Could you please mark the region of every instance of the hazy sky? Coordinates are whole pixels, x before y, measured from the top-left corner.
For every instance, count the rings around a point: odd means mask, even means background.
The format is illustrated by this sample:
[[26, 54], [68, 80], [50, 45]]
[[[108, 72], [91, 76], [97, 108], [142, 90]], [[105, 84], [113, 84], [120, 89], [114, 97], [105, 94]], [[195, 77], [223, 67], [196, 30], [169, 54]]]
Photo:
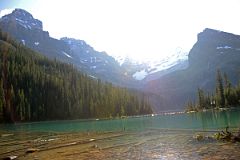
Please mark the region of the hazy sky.
[[240, 4], [240, 0], [0, 0], [0, 14], [3, 14], [5, 9], [22, 8], [32, 13], [35, 18], [40, 19], [43, 23], [44, 30], [48, 30], [52, 37], [59, 38], [65, 36], [84, 40], [91, 45], [97, 50], [106, 52], [111, 55], [127, 55], [136, 59], [149, 59], [156, 60], [173, 53], [175, 49], [180, 47], [187, 51], [189, 51], [197, 39], [197, 33], [201, 32], [204, 28], [211, 28], [233, 33], [240, 34], [240, 22], [239, 18], [240, 12], [239, 8]]

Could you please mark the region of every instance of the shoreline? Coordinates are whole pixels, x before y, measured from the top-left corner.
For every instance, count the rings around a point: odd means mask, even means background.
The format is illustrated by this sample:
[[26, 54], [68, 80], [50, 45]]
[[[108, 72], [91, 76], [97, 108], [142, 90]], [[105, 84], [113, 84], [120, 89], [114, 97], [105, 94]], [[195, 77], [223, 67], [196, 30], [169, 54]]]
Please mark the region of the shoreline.
[[[240, 143], [232, 144], [223, 142], [209, 141], [198, 142], [193, 136], [200, 133], [196, 131], [192, 132], [187, 131], [159, 130], [149, 130], [142, 132], [101, 132], [73, 133], [72, 132], [64, 133], [14, 133], [5, 137], [0, 137], [0, 159], [10, 156], [17, 156], [17, 159], [22, 160], [45, 160], [52, 159], [50, 160], [81, 159], [94, 159], [98, 160], [103, 159], [111, 160], [116, 159], [142, 159], [140, 158], [149, 159], [172, 159], [176, 158], [187, 159], [192, 159], [196, 158], [203, 159], [218, 159], [218, 156], [223, 156], [229, 158], [233, 157], [232, 153], [235, 153], [233, 158], [238, 159], [240, 158], [240, 153], [235, 149], [240, 147]], [[213, 133], [199, 132], [206, 136], [210, 135]], [[225, 150], [229, 151], [226, 156]]]

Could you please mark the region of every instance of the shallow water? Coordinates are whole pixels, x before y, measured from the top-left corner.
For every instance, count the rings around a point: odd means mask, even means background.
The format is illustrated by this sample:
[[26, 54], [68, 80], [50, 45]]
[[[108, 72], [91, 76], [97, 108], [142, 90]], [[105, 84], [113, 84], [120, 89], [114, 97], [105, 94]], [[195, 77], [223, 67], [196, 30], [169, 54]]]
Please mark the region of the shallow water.
[[[0, 140], [0, 158], [10, 155], [18, 155], [20, 159], [109, 159], [109, 160], [116, 159], [155, 159], [166, 160], [191, 159], [240, 159], [240, 144], [214, 140], [206, 138], [202, 141], [198, 141], [193, 137], [198, 134], [208, 137], [213, 135], [218, 130], [223, 130], [227, 125], [232, 130], [239, 127], [240, 121], [240, 110], [228, 110], [226, 111], [212, 111], [200, 113], [184, 114], [173, 114], [153, 116], [132, 117], [130, 118], [110, 120], [96, 120], [86, 121], [82, 120], [68, 121], [61, 121], [43, 122], [19, 124], [1, 125], [0, 130], [1, 135]], [[33, 154], [25, 154], [26, 148], [36, 148], [41, 150]]]

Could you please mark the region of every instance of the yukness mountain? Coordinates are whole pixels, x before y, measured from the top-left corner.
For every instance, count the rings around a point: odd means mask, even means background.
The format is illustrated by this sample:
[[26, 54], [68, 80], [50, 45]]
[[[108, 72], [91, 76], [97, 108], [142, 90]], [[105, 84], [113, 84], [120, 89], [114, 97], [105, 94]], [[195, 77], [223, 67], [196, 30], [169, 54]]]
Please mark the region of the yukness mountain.
[[70, 63], [80, 70], [86, 72], [89, 76], [94, 77], [100, 78], [104, 80], [109, 81], [115, 84], [126, 86], [128, 82], [129, 83], [133, 84], [132, 82], [133, 80], [131, 76], [127, 76], [120, 66], [118, 62], [112, 57], [108, 55], [104, 52], [99, 52], [82, 40], [76, 40], [78, 39], [64, 37], [59, 40], [50, 37], [48, 32], [43, 30], [42, 22], [36, 19], [34, 19], [32, 15], [26, 11], [21, 9], [15, 9], [12, 13], [2, 17], [0, 20], [0, 27], [3, 31], [8, 33], [14, 38], [23, 44], [32, 49], [52, 59], [57, 59], [67, 63]]
[[[237, 84], [240, 67], [240, 36], [211, 29], [206, 29], [202, 32], [198, 34], [198, 39], [192, 48], [189, 53], [188, 58], [181, 58], [187, 54], [180, 53], [177, 58], [180, 61], [170, 61], [167, 59], [162, 62], [171, 68], [163, 68], [159, 62], [151, 66], [144, 64], [133, 63], [129, 60], [120, 65], [115, 59], [104, 52], [97, 51], [83, 40], [79, 40], [72, 38], [65, 37], [58, 40], [50, 37], [48, 31], [43, 31], [42, 22], [36, 19], [29, 13], [21, 9], [15, 9], [11, 14], [4, 16], [0, 19], [0, 28], [5, 32], [9, 33], [11, 36], [24, 45], [42, 54], [51, 59], [55, 59], [72, 64], [79, 70], [94, 78], [99, 78], [105, 81], [109, 81], [116, 85], [140, 89], [148, 93], [150, 102], [153, 104], [155, 112], [174, 110], [183, 110], [187, 101], [192, 100], [196, 100], [196, 92], [197, 88], [201, 88], [210, 92], [213, 92], [215, 86], [216, 70], [220, 70], [228, 75], [233, 84]], [[139, 80], [135, 80], [138, 75], [142, 76], [143, 73], [145, 77]]]

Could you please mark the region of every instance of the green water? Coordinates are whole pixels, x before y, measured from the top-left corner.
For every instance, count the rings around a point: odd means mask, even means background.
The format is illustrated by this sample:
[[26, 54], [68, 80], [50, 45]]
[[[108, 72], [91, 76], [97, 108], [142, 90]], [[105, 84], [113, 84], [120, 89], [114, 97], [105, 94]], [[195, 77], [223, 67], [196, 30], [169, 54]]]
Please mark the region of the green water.
[[7, 124], [0, 124], [0, 130], [5, 131], [15, 131], [38, 132], [72, 132], [103, 131], [143, 131], [151, 129], [181, 129], [204, 130], [211, 130], [222, 129], [228, 126], [231, 128], [236, 128], [240, 127], [240, 109], [231, 109], [233, 110], [217, 111], [209, 111], [200, 113], [196, 113], [186, 114], [187, 113], [162, 115], [148, 116], [130, 117], [122, 119], [106, 120], [81, 120], [55, 121], [39, 122], [29, 123]]
[[[73, 152], [69, 152], [64, 148], [59, 152], [54, 152], [53, 156], [46, 159], [53, 159], [56, 154], [60, 154], [61, 159], [94, 159], [98, 160], [102, 159], [113, 160], [117, 159], [121, 160], [132, 159], [167, 160], [171, 159], [176, 160], [180, 159], [185, 160], [195, 160], [204, 159], [208, 160], [225, 159], [240, 159], [240, 143], [232, 143], [205, 138], [203, 141], [199, 141], [194, 138], [197, 134], [201, 134], [205, 137], [209, 137], [216, 133], [215, 130], [222, 130], [227, 126], [231, 128], [240, 128], [240, 109], [220, 111], [210, 111], [199, 113], [183, 114], [175, 114], [148, 116], [130, 117], [124, 119], [104, 120], [85, 120], [63, 121], [56, 121], [29, 123], [9, 124], [0, 124], [0, 131], [1, 134], [0, 139], [0, 159], [10, 155], [18, 155], [20, 159], [34, 159], [42, 155], [49, 155], [44, 151], [34, 154], [33, 157], [24, 155], [26, 148], [30, 147], [37, 148], [41, 150], [48, 149], [57, 145], [66, 144], [77, 141], [80, 138], [87, 140], [87, 144], [81, 144], [74, 146], [80, 148]], [[112, 137], [107, 137], [106, 133], [112, 135]], [[85, 157], [82, 152], [86, 148]], [[93, 138], [97, 141], [88, 141]], [[94, 155], [91, 151], [96, 151]], [[100, 153], [101, 156], [95, 155]], [[213, 130], [215, 132], [207, 132]], [[114, 136], [119, 134], [122, 136]], [[107, 138], [101, 138], [102, 136]], [[92, 147], [97, 146], [98, 148]]]

